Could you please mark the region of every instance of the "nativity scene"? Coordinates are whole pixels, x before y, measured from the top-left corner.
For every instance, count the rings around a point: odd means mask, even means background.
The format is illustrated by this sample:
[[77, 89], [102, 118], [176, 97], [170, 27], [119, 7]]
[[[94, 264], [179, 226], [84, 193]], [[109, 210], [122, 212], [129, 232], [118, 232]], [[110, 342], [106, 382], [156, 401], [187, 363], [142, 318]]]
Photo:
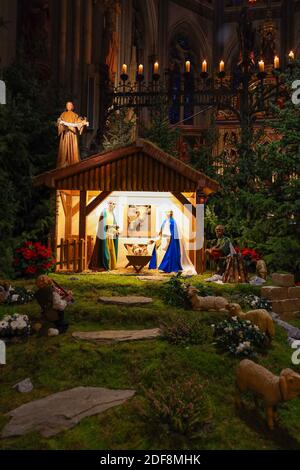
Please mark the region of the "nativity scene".
[[241, 468], [252, 458], [251, 449], [274, 451], [300, 450], [300, 261], [299, 174], [300, 110], [297, 97], [300, 72], [300, 0], [0, 0], [0, 136], [0, 458], [3, 469], [38, 462], [92, 468], [96, 462], [134, 467], [137, 462], [155, 464], [207, 464], [216, 449], [222, 466], [238, 461]]
[[[57, 198], [56, 225], [52, 242], [55, 247], [59, 270], [83, 271], [89, 269], [96, 271], [124, 269], [128, 263], [128, 245], [146, 245], [145, 256], [151, 256], [148, 268], [170, 273], [182, 272], [191, 275], [204, 271], [204, 215], [203, 198], [218, 190], [218, 184], [200, 172], [160, 150], [146, 140], [140, 140], [122, 148], [90, 157], [84, 160], [65, 167], [56, 169], [36, 177], [35, 184], [47, 186], [56, 190]], [[147, 174], [142, 170], [147, 167]], [[154, 249], [151, 244], [155, 240]]]

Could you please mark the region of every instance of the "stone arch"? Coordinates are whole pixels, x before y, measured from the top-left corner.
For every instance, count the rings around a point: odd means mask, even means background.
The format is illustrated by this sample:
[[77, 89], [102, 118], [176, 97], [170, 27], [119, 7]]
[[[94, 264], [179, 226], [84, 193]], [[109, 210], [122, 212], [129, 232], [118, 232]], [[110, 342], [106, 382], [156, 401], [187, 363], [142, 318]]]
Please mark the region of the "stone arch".
[[169, 33], [168, 42], [168, 48], [169, 54], [172, 42], [175, 37], [181, 33], [185, 35], [189, 38], [190, 43], [192, 47], [192, 51], [195, 53], [196, 59], [200, 67], [201, 60], [205, 58], [211, 62], [212, 50], [202, 29], [197, 22], [191, 19], [187, 20], [179, 21], [172, 26]]

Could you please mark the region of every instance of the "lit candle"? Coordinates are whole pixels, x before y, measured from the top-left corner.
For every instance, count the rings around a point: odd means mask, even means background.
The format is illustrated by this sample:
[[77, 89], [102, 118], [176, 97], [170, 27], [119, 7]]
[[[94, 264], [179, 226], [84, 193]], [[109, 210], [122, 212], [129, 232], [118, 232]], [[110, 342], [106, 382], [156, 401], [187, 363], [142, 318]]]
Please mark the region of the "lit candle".
[[259, 70], [262, 74], [264, 71], [264, 62], [265, 61], [261, 60], [259, 62]]
[[122, 66], [122, 74], [127, 75], [127, 66], [128, 65], [124, 64]]
[[207, 72], [207, 61], [205, 60], [203, 60], [202, 65], [202, 72], [205, 73]]
[[186, 72], [189, 73], [190, 73], [191, 68], [191, 64], [190, 61], [186, 61], [185, 66]]
[[280, 61], [278, 56], [276, 55], [274, 58], [274, 69], [279, 69], [280, 67]]
[[225, 66], [225, 64], [223, 60], [221, 60], [219, 66], [219, 72], [224, 72]]
[[154, 74], [158, 74], [159, 72], [159, 63], [156, 61], [154, 64], [154, 70], [153, 68]]
[[295, 59], [295, 55], [293, 51], [291, 50], [288, 57], [289, 57], [289, 60], [292, 61]]
[[143, 66], [141, 63], [138, 67], [138, 73], [139, 75], [143, 75]]

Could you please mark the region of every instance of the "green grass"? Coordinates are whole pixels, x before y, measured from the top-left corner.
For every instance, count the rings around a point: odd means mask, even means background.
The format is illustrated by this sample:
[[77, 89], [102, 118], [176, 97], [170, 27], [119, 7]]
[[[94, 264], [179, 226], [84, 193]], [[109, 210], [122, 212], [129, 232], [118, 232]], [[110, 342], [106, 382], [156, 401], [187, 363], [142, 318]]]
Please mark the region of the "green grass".
[[[55, 279], [67, 289], [73, 289], [76, 300], [67, 310], [70, 328], [67, 334], [52, 338], [30, 337], [26, 342], [9, 344], [7, 348], [7, 365], [0, 369], [0, 430], [7, 421], [6, 412], [29, 401], [43, 397], [55, 392], [81, 385], [117, 388], [132, 388], [138, 391], [136, 396], [124, 405], [110, 410], [100, 415], [85, 419], [73, 429], [47, 439], [43, 438], [38, 434], [32, 433], [22, 437], [0, 440], [0, 449], [149, 449], [166, 447], [164, 436], [160, 436], [159, 444], [151, 435], [146, 423], [141, 420], [138, 413], [142, 386], [148, 388], [162, 377], [170, 381], [176, 378], [184, 380], [194, 374], [198, 375], [200, 381], [204, 382], [212, 404], [213, 415], [210, 433], [205, 441], [188, 443], [187, 448], [224, 449], [300, 449], [300, 399], [280, 405], [278, 428], [272, 433], [266, 428], [263, 408], [255, 410], [251, 397], [247, 397], [247, 407], [239, 414], [234, 408], [234, 368], [238, 361], [231, 357], [216, 353], [210, 336], [200, 345], [184, 347], [171, 345], [162, 339], [110, 345], [103, 345], [73, 340], [71, 332], [78, 330], [123, 329], [157, 327], [162, 321], [171, 324], [177, 317], [195, 318], [201, 316], [205, 328], [223, 314], [187, 311], [164, 304], [162, 300], [163, 282], [142, 282], [134, 276], [121, 276], [109, 274], [96, 275], [53, 275]], [[292, 367], [300, 373], [300, 367], [291, 365], [291, 350], [288, 345], [284, 331], [277, 327], [275, 339], [267, 354], [259, 358], [259, 362], [277, 374], [283, 367]], [[96, 301], [100, 295], [130, 295], [153, 296], [154, 303], [143, 307], [123, 307], [101, 304]], [[0, 318], [7, 313], [28, 313], [32, 319], [39, 319], [39, 307], [33, 302], [27, 305], [0, 307]], [[213, 285], [215, 292], [229, 297], [238, 293], [247, 294], [258, 291], [250, 286], [225, 286]], [[34, 384], [34, 390], [29, 394], [20, 394], [12, 389], [12, 385], [29, 376]], [[16, 284], [33, 287], [33, 282], [18, 281]], [[199, 276], [192, 280], [192, 284], [198, 285], [204, 279]]]

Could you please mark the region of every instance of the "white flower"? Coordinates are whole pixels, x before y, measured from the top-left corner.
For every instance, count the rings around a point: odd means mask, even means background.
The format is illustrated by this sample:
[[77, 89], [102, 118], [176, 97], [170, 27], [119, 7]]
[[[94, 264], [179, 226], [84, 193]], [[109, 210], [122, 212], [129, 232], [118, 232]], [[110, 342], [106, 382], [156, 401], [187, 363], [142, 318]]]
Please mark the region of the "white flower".
[[232, 320], [237, 321], [237, 316], [233, 316], [235, 317], [232, 317]]
[[10, 321], [12, 319], [11, 316], [7, 315], [5, 317], [4, 315], [3, 321], [9, 322], [7, 321]]
[[251, 321], [250, 320], [246, 320], [246, 321], [247, 324], [251, 324]]
[[28, 316], [27, 315], [23, 315], [23, 320], [27, 322], [28, 320]]
[[214, 324], [213, 324], [211, 324], [211, 328], [213, 328], [214, 330], [215, 326]]
[[6, 329], [8, 326], [8, 322], [3, 320], [0, 322], [0, 329]]
[[27, 323], [25, 321], [21, 320], [22, 321], [18, 320], [17, 323], [17, 329], [21, 330], [27, 327]]
[[15, 319], [14, 321], [12, 321], [10, 325], [12, 329], [12, 330], [16, 330], [18, 327], [18, 323]]

